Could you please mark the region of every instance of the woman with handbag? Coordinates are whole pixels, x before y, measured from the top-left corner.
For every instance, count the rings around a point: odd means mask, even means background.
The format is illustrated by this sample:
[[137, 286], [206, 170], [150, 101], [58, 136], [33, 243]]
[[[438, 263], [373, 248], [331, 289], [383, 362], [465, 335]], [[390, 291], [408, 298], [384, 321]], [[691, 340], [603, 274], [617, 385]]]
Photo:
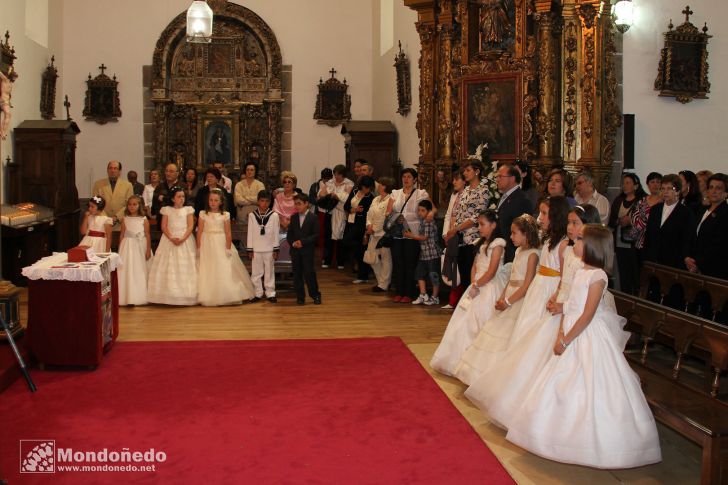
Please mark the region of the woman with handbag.
[[459, 170], [454, 172], [452, 178], [453, 192], [451, 195], [444, 221], [442, 235], [445, 242], [445, 250], [443, 258], [442, 277], [443, 281], [451, 287], [448, 304], [444, 305], [441, 309], [454, 309], [457, 305], [463, 293], [465, 288], [460, 281], [458, 270], [458, 252], [461, 239], [456, 235], [448, 237], [448, 233], [456, 226], [456, 222], [459, 216], [460, 206], [460, 197], [466, 185], [462, 172]]
[[366, 217], [366, 236], [368, 240], [367, 248], [364, 254], [363, 262], [371, 266], [378, 283], [372, 288], [372, 292], [386, 292], [390, 285], [392, 273], [392, 261], [390, 247], [380, 247], [379, 243], [385, 233], [384, 224], [392, 209], [390, 205], [391, 193], [394, 186], [394, 179], [387, 177], [383, 177], [378, 180], [378, 195], [372, 202]]
[[392, 191], [390, 202], [391, 208], [391, 214], [387, 221], [388, 226], [387, 233], [392, 236], [391, 250], [393, 265], [393, 273], [392, 280], [394, 284], [396, 294], [393, 301], [397, 303], [411, 303], [418, 293], [416, 286], [415, 271], [419, 258], [420, 244], [417, 240], [405, 238], [403, 234], [408, 231], [418, 235], [420, 222], [417, 213], [419, 201], [429, 200], [429, 195], [426, 190], [417, 188], [416, 184], [418, 175], [416, 170], [412, 168], [406, 168], [401, 172], [402, 188]]
[[335, 261], [338, 269], [343, 269], [346, 260], [344, 247], [342, 241], [347, 218], [344, 209], [344, 205], [354, 185], [352, 181], [346, 177], [346, 166], [339, 164], [334, 167], [333, 172], [333, 178], [329, 180], [319, 194], [320, 198], [329, 198], [333, 203], [329, 212], [326, 216], [326, 223], [331, 225], [331, 237], [326, 240], [322, 267], [327, 268]]

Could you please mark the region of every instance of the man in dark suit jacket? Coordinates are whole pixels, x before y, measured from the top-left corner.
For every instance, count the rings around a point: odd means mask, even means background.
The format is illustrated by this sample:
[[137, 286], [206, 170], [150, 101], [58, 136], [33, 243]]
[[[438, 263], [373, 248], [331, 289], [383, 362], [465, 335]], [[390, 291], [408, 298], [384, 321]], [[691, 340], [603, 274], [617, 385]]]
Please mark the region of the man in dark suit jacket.
[[305, 304], [305, 293], [304, 280], [315, 305], [321, 304], [321, 295], [318, 288], [314, 261], [316, 244], [319, 234], [318, 217], [309, 211], [309, 203], [307, 194], [298, 194], [294, 196], [294, 201], [298, 214], [291, 217], [290, 224], [288, 228], [287, 239], [291, 247], [290, 251], [293, 269], [294, 285], [297, 297], [297, 303], [301, 305]]
[[161, 181], [154, 191], [152, 201], [151, 214], [156, 217], [161, 208], [166, 205], [168, 193], [174, 186], [181, 185], [181, 181], [179, 179], [179, 167], [174, 163], [168, 163], [165, 167], [165, 180]]
[[[661, 190], [664, 202], [655, 205], [651, 208], [646, 228], [644, 252], [646, 260], [680, 269], [686, 269], [685, 259], [689, 254], [690, 246], [695, 234], [695, 223], [693, 214], [691, 210], [679, 202], [681, 183], [677, 175], [670, 174], [663, 176]], [[663, 223], [663, 214], [666, 210], [671, 211]]]
[[530, 215], [534, 209], [531, 204], [526, 195], [520, 188], [521, 176], [519, 171], [515, 166], [508, 164], [504, 164], [499, 167], [496, 178], [498, 189], [501, 194], [501, 198], [497, 207], [499, 223], [499, 228], [503, 237], [507, 243], [505, 250], [504, 259], [505, 263], [512, 262], [515, 255], [515, 247], [510, 237], [511, 231], [511, 224], [515, 218], [525, 213]]
[[717, 173], [708, 178], [708, 199], [710, 203], [698, 217], [697, 235], [691, 247], [690, 256], [685, 259], [688, 270], [723, 279], [728, 279], [728, 257], [726, 257], [726, 248], [728, 248], [728, 205], [726, 198], [728, 187], [728, 175]]

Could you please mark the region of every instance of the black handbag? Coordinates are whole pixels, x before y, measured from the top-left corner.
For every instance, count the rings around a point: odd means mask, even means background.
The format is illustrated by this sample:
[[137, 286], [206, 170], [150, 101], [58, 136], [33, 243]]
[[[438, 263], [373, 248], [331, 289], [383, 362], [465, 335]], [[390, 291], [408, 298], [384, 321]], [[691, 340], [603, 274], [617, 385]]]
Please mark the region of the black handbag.
[[316, 205], [323, 210], [328, 212], [332, 210], [336, 207], [339, 202], [338, 198], [330, 194], [320, 198], [316, 201]]
[[402, 215], [404, 209], [412, 196], [417, 189], [415, 187], [407, 198], [400, 211], [396, 214], [391, 214], [384, 224], [384, 229], [385, 233], [378, 242], [376, 248], [380, 249], [383, 248], [391, 248], [394, 238], [402, 238], [404, 230], [403, 224], [397, 221]]

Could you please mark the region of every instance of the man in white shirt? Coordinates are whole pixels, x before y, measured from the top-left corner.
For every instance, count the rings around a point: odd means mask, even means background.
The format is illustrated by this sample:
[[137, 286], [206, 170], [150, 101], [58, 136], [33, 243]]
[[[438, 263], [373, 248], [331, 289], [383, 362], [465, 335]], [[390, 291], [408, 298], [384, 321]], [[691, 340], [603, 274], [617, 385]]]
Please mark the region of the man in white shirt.
[[588, 204], [593, 205], [598, 210], [602, 224], [607, 224], [609, 218], [610, 206], [607, 198], [597, 192], [594, 186], [592, 173], [585, 171], [581, 171], [576, 178], [576, 186], [574, 196], [578, 205]]

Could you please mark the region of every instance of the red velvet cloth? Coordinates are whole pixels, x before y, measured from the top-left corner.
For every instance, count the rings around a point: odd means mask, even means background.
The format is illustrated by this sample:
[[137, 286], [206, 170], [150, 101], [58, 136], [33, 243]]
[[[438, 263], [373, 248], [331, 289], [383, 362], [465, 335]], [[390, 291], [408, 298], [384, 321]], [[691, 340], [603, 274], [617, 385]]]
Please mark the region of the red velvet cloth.
[[112, 281], [112, 290], [113, 340], [104, 347], [102, 331], [103, 319], [102, 308], [101, 283], [65, 281], [61, 280], [29, 280], [28, 289], [28, 326], [27, 330], [30, 350], [39, 363], [51, 365], [96, 366], [100, 364], [104, 351], [108, 351], [118, 336], [118, 327], [119, 315], [117, 274], [114, 270], [111, 275]]
[[[347, 484], [513, 484], [509, 475], [402, 342], [398, 338], [286, 341], [120, 342], [96, 372], [34, 372], [39, 391], [33, 395], [18, 381], [0, 398], [0, 475], [13, 483], [25, 483], [19, 472], [19, 439], [40, 438], [56, 440], [56, 447], [78, 450], [154, 450], [166, 452], [167, 461], [157, 464], [155, 472], [119, 473], [84, 473], [58, 472], [54, 476], [38, 478], [38, 483], [71, 484], [83, 483], [256, 484], [289, 483]], [[11, 417], [11, 410], [23, 411]]]

